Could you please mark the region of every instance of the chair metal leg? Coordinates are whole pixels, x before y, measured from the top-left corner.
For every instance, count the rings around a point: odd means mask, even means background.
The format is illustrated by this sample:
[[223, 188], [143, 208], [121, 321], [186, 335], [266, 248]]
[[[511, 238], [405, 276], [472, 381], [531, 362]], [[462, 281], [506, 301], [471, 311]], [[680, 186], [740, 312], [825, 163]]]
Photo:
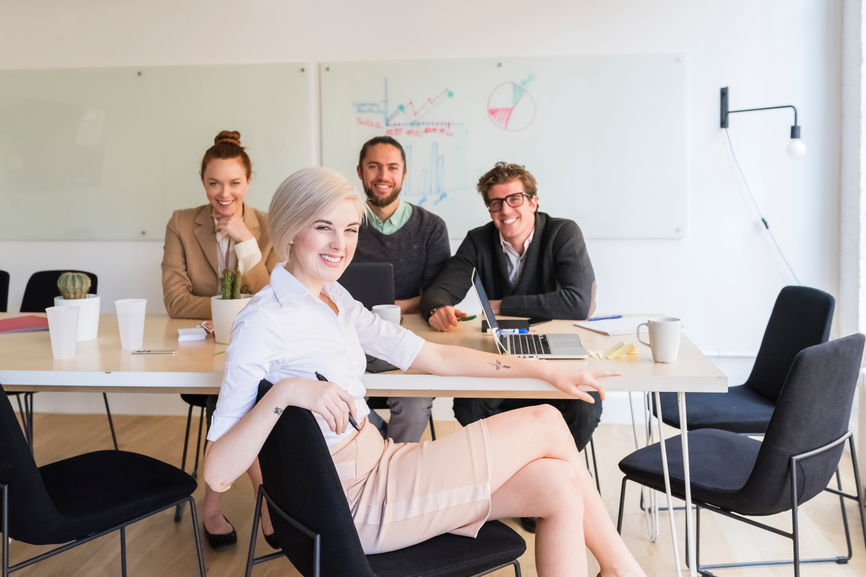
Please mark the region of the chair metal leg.
[[119, 450], [116, 436], [112, 418], [108, 401], [106, 393], [102, 393], [103, 397], [107, 415], [114, 447], [115, 450]]
[[[189, 405], [188, 415], [182, 457], [181, 470], [185, 471], [185, 465], [187, 454], [192, 412], [193, 410], [193, 405]], [[175, 523], [179, 522], [182, 516], [183, 502], [177, 505], [174, 518]]]
[[121, 527], [119, 532], [120, 534], [121, 556], [122, 574], [123, 577], [127, 577], [126, 562], [126, 554], [125, 531], [125, 527]]
[[791, 476], [792, 500], [792, 522], [794, 565], [794, 577], [800, 577], [800, 562], [799, 541], [798, 516], [796, 463], [792, 463], [792, 468], [790, 472]]
[[33, 403], [33, 397], [34, 393], [30, 392], [25, 393], [25, 408], [27, 413], [28, 431], [28, 443], [31, 449], [31, 454], [34, 454], [34, 448], [33, 444], [34, 440], [34, 426]]
[[204, 425], [205, 419], [205, 409], [203, 406], [201, 409], [197, 443], [196, 448], [196, 454], [193, 472], [191, 476], [195, 479], [197, 478], [197, 471], [199, 463], [199, 457], [201, 452], [202, 434], [202, 430]]
[[257, 496], [256, 502], [256, 506], [253, 520], [251, 537], [250, 542], [247, 559], [245, 573], [245, 577], [250, 577], [254, 563], [254, 556], [257, 539], [259, 522], [260, 522], [261, 510], [263, 499], [263, 493], [260, 486]]
[[434, 423], [432, 416], [432, 412], [429, 418], [429, 423], [431, 434], [431, 440], [435, 442], [436, 438]]
[[617, 527], [617, 532], [621, 535], [622, 524], [623, 520], [624, 505], [626, 488], [626, 484], [628, 480], [625, 476], [622, 482], [620, 500], [618, 516]]
[[866, 544], [866, 500], [864, 498], [859, 471], [856, 453], [853, 438], [853, 436], [849, 438], [849, 443], [851, 454], [856, 487], [856, 495], [861, 521], [861, 527], [863, 532], [864, 544]]
[[591, 437], [589, 442], [592, 455], [594, 474], [595, 479], [598, 493], [601, 494], [600, 485], [600, 479], [598, 471], [598, 467], [593, 437]]
[[200, 577], [206, 577], [206, 575], [201, 538], [199, 531], [199, 525], [197, 519], [197, 513], [194, 499], [191, 495], [187, 500], [189, 504], [191, 512], [191, 518], [197, 557], [199, 568]]

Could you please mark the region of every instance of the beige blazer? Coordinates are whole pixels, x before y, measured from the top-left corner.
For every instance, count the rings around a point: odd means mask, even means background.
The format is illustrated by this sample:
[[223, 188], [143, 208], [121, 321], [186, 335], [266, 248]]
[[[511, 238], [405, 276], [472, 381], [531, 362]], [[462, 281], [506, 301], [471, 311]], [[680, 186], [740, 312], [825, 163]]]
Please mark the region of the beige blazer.
[[[175, 211], [167, 225], [162, 266], [162, 280], [165, 306], [169, 316], [175, 318], [211, 319], [210, 297], [219, 294], [217, 244], [214, 219], [208, 204], [200, 207]], [[269, 284], [269, 276], [274, 266], [282, 260], [272, 246], [267, 229], [267, 214], [244, 204], [244, 223], [256, 239], [263, 258], [244, 277], [244, 283], [253, 294]]]

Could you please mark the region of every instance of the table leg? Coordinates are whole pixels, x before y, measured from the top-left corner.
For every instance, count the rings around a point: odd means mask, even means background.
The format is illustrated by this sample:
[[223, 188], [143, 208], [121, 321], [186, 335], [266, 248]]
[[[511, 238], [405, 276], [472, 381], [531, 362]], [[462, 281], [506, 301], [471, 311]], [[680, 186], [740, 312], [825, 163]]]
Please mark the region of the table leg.
[[686, 393], [682, 392], [677, 392], [680, 423], [684, 472], [685, 494], [686, 531], [687, 535], [686, 550], [691, 556], [691, 561], [689, 569], [691, 577], [696, 577], [697, 573], [696, 547], [695, 533], [692, 514], [692, 503], [690, 483], [690, 472], [688, 442], [688, 433], [686, 403]]
[[678, 549], [678, 543], [675, 526], [673, 503], [665, 441], [662, 429], [662, 412], [659, 392], [655, 392], [658, 427], [666, 492], [672, 536], [672, 541], [676, 566], [677, 575], [681, 575], [681, 564]]

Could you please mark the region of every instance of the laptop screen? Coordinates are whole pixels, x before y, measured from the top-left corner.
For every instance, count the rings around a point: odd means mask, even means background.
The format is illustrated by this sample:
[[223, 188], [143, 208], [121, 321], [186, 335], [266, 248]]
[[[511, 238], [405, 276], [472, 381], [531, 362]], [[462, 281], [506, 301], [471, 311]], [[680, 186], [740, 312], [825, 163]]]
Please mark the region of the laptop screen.
[[499, 327], [483, 286], [475, 269], [473, 269], [473, 285], [482, 307], [483, 311], [500, 354], [507, 354], [507, 350], [501, 342], [501, 336]]

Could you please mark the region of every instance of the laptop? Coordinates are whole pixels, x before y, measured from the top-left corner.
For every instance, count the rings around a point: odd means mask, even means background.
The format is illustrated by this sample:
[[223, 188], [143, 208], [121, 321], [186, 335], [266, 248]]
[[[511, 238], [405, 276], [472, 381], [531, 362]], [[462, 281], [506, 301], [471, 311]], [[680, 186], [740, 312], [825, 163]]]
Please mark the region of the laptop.
[[507, 354], [527, 358], [554, 359], [584, 359], [588, 357], [588, 352], [583, 345], [579, 335], [567, 333], [533, 334], [502, 334], [502, 330], [499, 326], [479, 277], [473, 269], [473, 285], [493, 334], [498, 349], [501, 354]]
[[350, 294], [354, 299], [360, 302], [369, 310], [374, 306], [380, 304], [395, 304], [394, 270], [392, 263], [350, 263], [338, 281]]

